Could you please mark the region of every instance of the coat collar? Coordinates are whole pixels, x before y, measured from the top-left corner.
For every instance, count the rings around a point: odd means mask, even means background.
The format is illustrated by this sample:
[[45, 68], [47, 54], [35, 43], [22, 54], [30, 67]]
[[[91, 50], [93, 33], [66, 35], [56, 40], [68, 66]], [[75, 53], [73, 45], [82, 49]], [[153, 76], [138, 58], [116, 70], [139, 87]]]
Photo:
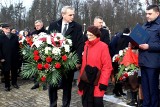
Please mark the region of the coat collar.
[[100, 38], [96, 38], [96, 39], [92, 41], [88, 41], [87, 39], [86, 44], [88, 46], [93, 46], [100, 41]]
[[158, 16], [154, 21], [150, 22], [147, 22], [143, 25], [149, 27], [153, 24], [157, 24], [160, 25], [160, 17]]
[[[70, 33], [73, 29], [75, 25], [74, 26], [74, 21], [71, 22], [71, 24], [70, 22], [67, 30], [65, 34], [65, 35], [69, 35]], [[58, 28], [57, 28], [59, 32], [61, 32], [62, 24], [62, 20], [64, 18], [59, 19], [61, 20], [58, 20], [57, 24]]]

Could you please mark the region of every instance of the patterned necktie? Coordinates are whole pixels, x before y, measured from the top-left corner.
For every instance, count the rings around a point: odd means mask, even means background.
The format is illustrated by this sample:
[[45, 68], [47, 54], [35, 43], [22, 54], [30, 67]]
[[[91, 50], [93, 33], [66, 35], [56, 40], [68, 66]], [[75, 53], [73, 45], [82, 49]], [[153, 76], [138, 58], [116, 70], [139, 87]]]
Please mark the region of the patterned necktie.
[[67, 24], [65, 24], [62, 34], [63, 35], [65, 36], [65, 34], [67, 30]]

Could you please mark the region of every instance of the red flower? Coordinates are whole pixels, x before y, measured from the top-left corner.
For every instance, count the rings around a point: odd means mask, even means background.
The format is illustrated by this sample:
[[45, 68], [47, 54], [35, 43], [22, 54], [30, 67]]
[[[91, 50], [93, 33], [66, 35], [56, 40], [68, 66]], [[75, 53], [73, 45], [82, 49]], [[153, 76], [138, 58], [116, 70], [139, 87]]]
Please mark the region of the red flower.
[[37, 70], [42, 70], [43, 66], [42, 64], [38, 63], [37, 68], [39, 69]]
[[124, 79], [121, 77], [118, 79], [121, 81]]
[[123, 76], [127, 78], [128, 77], [128, 73], [124, 73]]
[[45, 69], [49, 69], [50, 66], [47, 62], [44, 66]]
[[42, 82], [45, 82], [46, 80], [46, 76], [42, 76], [41, 79]]
[[52, 59], [49, 55], [46, 59], [46, 62], [49, 63], [53, 60]]
[[35, 62], [36, 60], [37, 62], [40, 58], [40, 56], [36, 55], [34, 57]]
[[32, 54], [37, 55], [39, 54], [39, 51], [38, 50], [34, 50], [34, 53]]
[[65, 55], [63, 55], [62, 58], [63, 61], [66, 61], [67, 60], [67, 56]]
[[115, 62], [118, 62], [120, 59], [118, 55], [115, 59]]
[[58, 69], [62, 66], [61, 65], [58, 61], [55, 65], [55, 68]]

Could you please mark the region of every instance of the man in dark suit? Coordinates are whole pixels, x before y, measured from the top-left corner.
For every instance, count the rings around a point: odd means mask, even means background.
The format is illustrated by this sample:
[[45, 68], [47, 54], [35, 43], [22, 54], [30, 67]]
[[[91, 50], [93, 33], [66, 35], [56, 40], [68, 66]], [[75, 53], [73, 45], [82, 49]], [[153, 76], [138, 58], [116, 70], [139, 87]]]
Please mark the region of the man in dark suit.
[[147, 31], [150, 36], [149, 40], [144, 44], [140, 44], [139, 47], [139, 65], [141, 69], [141, 76], [142, 90], [144, 98], [143, 103], [143, 107], [159, 107], [159, 86], [158, 88], [159, 82], [159, 78], [160, 60], [160, 24], [159, 9], [157, 5], [151, 5], [147, 7], [146, 12], [146, 17], [147, 21], [143, 26], [143, 28]]
[[10, 91], [10, 72], [11, 70], [11, 74], [12, 86], [17, 89], [20, 87], [17, 84], [17, 73], [19, 57], [19, 47], [18, 36], [14, 35], [16, 34], [11, 34], [10, 31], [10, 26], [7, 24], [3, 24], [2, 27], [3, 33], [1, 33], [0, 38], [0, 60], [2, 64], [2, 70], [4, 75], [5, 81], [5, 91]]
[[[81, 64], [81, 59], [83, 47], [84, 46], [83, 41], [82, 26], [74, 21], [74, 9], [72, 7], [68, 6], [64, 6], [61, 11], [62, 18], [61, 19], [50, 24], [48, 31], [48, 33], [55, 32], [53, 31], [60, 32], [65, 36], [70, 36], [72, 41], [72, 52], [75, 50], [79, 57], [79, 61]], [[71, 94], [72, 84], [74, 73], [75, 70], [68, 72], [67, 78], [65, 77], [62, 78], [62, 82], [63, 96], [63, 102], [62, 100], [63, 106], [61, 107], [69, 107], [71, 98]], [[49, 93], [50, 107], [57, 107], [57, 93], [58, 87], [54, 87], [50, 85], [49, 88]], [[77, 64], [77, 68], [81, 67], [80, 66], [80, 64]]]

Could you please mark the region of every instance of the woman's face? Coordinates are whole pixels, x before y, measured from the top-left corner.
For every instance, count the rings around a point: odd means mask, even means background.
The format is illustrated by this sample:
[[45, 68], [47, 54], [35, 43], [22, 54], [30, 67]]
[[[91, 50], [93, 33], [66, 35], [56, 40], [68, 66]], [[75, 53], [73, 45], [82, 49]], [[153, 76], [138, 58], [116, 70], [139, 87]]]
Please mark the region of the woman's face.
[[87, 36], [89, 41], [92, 41], [96, 39], [97, 37], [93, 34], [91, 32], [87, 31]]

